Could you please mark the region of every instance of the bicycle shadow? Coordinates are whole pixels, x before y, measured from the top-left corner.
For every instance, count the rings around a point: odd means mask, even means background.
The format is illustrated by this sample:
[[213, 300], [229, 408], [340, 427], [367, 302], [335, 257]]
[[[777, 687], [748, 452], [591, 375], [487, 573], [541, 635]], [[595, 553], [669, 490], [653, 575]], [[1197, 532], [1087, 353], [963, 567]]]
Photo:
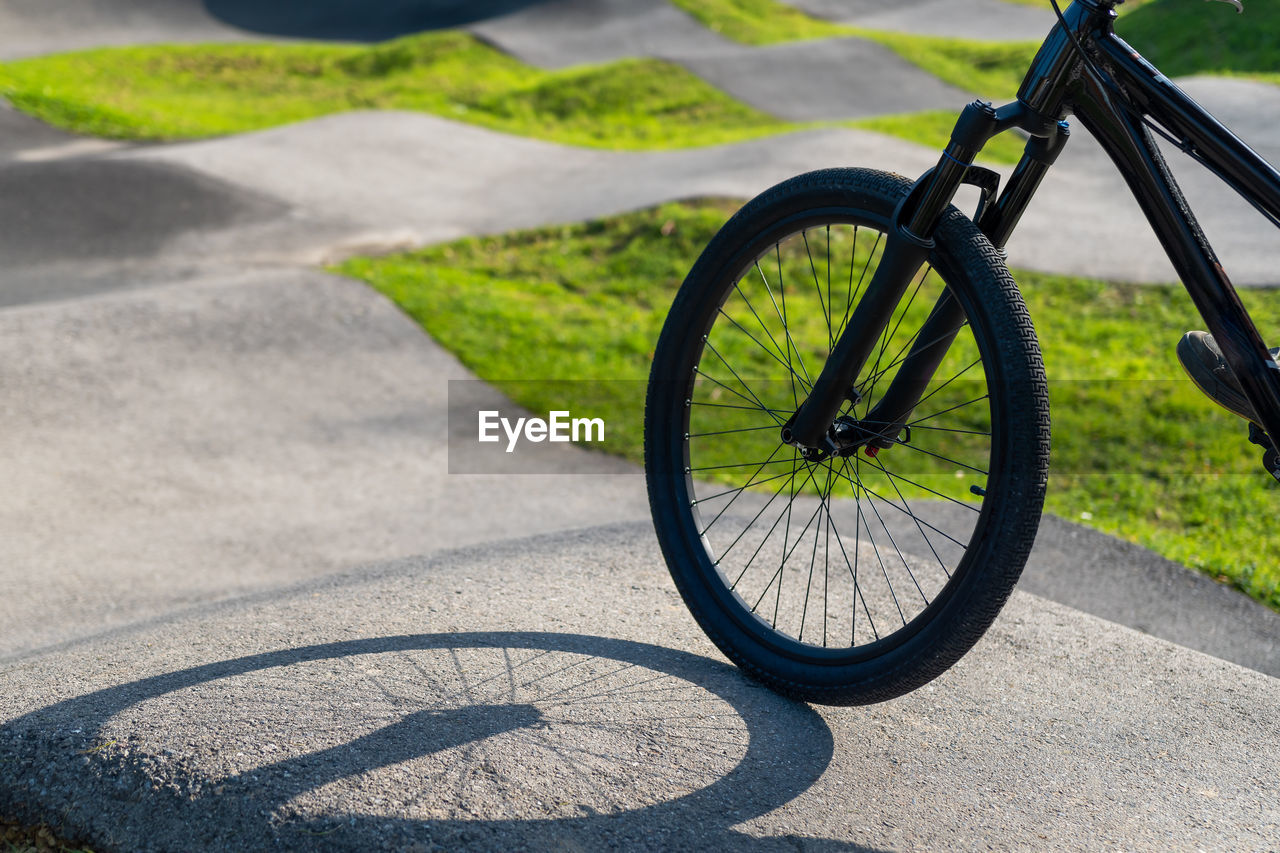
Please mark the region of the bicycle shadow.
[[[314, 645], [241, 657], [147, 678], [55, 704], [0, 726], [0, 765], [39, 768], [38, 810], [19, 775], [0, 787], [0, 810], [15, 810], [34, 821], [61, 814], [67, 828], [114, 849], [173, 849], [185, 847], [348, 849], [597, 849], [603, 847], [793, 848], [799, 838], [755, 838], [733, 828], [785, 805], [815, 784], [833, 758], [833, 735], [818, 713], [748, 682], [733, 667], [704, 657], [644, 643], [573, 634], [486, 632], [383, 637]], [[833, 840], [804, 838], [806, 850], [865, 849]]]
[[459, 27], [518, 11], [545, 0], [276, 0], [266, 3], [256, 0], [204, 0], [205, 9], [214, 17], [228, 24], [247, 31], [277, 36], [323, 40], [358, 41], [381, 41], [423, 31]]

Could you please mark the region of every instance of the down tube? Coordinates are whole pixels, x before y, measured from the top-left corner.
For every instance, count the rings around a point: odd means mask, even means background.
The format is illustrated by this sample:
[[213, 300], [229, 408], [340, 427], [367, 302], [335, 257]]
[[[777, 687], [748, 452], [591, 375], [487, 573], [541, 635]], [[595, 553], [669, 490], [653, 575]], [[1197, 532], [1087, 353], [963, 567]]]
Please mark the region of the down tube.
[[1073, 106], [1073, 113], [1096, 138], [1121, 173], [1209, 329], [1258, 414], [1261, 425], [1273, 439], [1280, 436], [1280, 371], [1266, 369], [1265, 365], [1273, 363], [1263, 341], [1193, 215], [1147, 128], [1111, 103], [1109, 95], [1091, 80]]

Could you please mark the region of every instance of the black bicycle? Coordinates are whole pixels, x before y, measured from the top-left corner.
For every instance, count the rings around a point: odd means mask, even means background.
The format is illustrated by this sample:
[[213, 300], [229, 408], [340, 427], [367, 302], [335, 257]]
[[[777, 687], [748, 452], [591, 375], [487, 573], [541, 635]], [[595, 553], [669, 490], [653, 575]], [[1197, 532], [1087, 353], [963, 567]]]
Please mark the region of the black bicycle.
[[[885, 700], [917, 688], [953, 665], [991, 625], [1024, 567], [1039, 526], [1049, 463], [1049, 408], [1045, 374], [1032, 322], [1000, 251], [1068, 137], [1067, 114], [1076, 116], [1114, 161], [1161, 241], [1255, 413], [1250, 437], [1264, 448], [1267, 469], [1280, 480], [1273, 437], [1280, 434], [1280, 371], [1219, 264], [1157, 148], [1155, 135], [1176, 143], [1280, 226], [1280, 174], [1114, 34], [1117, 0], [1077, 0], [1059, 15], [1012, 104], [997, 108], [980, 100], [965, 108], [937, 165], [915, 182], [871, 169], [833, 169], [801, 175], [772, 188], [743, 207], [706, 247], [677, 294], [655, 352], [646, 407], [646, 466], [651, 506], [661, 547], [685, 602], [710, 638], [749, 675], [789, 696], [829, 704], [859, 704]], [[1024, 153], [1001, 193], [998, 175], [973, 163], [987, 140], [1015, 127], [1030, 135]], [[981, 202], [972, 219], [950, 204], [962, 183], [979, 187]]]

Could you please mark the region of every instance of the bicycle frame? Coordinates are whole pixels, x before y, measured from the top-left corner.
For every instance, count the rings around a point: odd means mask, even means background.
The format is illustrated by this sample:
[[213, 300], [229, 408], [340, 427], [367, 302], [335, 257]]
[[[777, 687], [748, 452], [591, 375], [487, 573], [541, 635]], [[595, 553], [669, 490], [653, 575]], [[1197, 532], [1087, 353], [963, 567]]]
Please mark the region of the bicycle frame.
[[[1063, 118], [1074, 114], [1118, 167], [1274, 445], [1280, 437], [1280, 371], [1199, 226], [1143, 119], [1149, 117], [1223, 178], [1225, 182], [1276, 222], [1280, 222], [1280, 173], [1186, 95], [1113, 32], [1114, 6], [1124, 0], [1075, 0], [1047, 36], [1012, 104], [996, 109], [981, 101], [967, 106], [938, 165], [920, 179], [897, 213], [878, 270], [809, 395], [783, 433], [811, 458], [867, 444], [890, 445], [902, 429], [965, 318], [959, 305], [945, 294], [935, 306], [889, 388], [860, 424], [856, 441], [837, 446], [828, 431], [910, 281], [926, 259], [933, 242], [928, 238], [961, 184], [986, 171], [971, 164], [987, 140], [1016, 125], [1033, 136], [998, 201], [980, 207], [977, 224], [996, 246], [1002, 248], [1068, 136]], [[1081, 56], [1077, 44], [1092, 57], [1092, 66]]]

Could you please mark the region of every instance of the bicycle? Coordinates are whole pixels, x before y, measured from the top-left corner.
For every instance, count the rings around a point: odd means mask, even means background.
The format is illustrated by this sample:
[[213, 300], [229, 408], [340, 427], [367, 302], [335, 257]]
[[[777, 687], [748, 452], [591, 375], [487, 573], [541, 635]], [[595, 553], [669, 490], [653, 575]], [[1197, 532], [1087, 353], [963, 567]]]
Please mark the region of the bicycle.
[[[915, 181], [868, 169], [831, 169], [798, 176], [773, 187], [744, 206], [709, 243], [677, 293], [655, 351], [646, 403], [645, 460], [651, 508], [661, 548], [682, 597], [709, 638], [748, 675], [790, 697], [829, 704], [871, 704], [914, 690], [950, 668], [986, 632], [1012, 591], [1031, 551], [1044, 501], [1049, 459], [1049, 407], [1045, 373], [1034, 328], [1000, 251], [1069, 137], [1068, 114], [1082, 122], [1119, 168], [1257, 414], [1249, 438], [1263, 447], [1266, 470], [1280, 480], [1274, 436], [1280, 435], [1280, 371], [1209, 246], [1155, 143], [1157, 134], [1200, 161], [1280, 227], [1280, 174], [1113, 33], [1116, 0], [1076, 0], [1058, 16], [1012, 103], [998, 108], [979, 100], [965, 107], [936, 166]], [[1016, 127], [1029, 134], [1023, 155], [1001, 192], [999, 174], [973, 164], [987, 140]], [[972, 218], [951, 205], [959, 187], [976, 185], [981, 198]]]

